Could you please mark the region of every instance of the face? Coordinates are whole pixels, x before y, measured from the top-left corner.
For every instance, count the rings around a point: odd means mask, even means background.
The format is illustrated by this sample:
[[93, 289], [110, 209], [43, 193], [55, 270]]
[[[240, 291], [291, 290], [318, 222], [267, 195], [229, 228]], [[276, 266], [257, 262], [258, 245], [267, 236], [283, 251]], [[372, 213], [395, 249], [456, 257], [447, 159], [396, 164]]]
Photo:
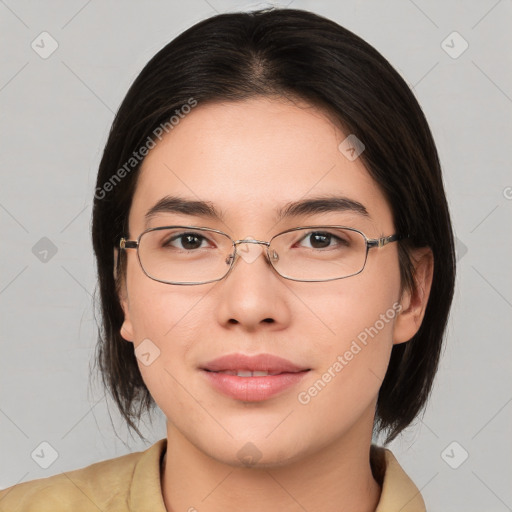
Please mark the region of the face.
[[[170, 285], [154, 281], [143, 273], [134, 250], [127, 250], [127, 276], [121, 299], [126, 318], [120, 334], [128, 341], [150, 353], [151, 364], [138, 363], [147, 388], [168, 419], [169, 432], [216, 460], [235, 465], [250, 457], [264, 465], [282, 464], [312, 455], [327, 447], [371, 437], [377, 394], [386, 371], [393, 344], [409, 340], [419, 323], [408, 314], [411, 298], [401, 291], [396, 242], [382, 248], [370, 249], [364, 272], [348, 278], [324, 282], [301, 282], [284, 279], [273, 270], [263, 252], [253, 261], [239, 257], [232, 271], [221, 281], [193, 286]], [[240, 102], [198, 105], [154, 147], [143, 162], [129, 216], [129, 237], [134, 240], [147, 228], [174, 225], [202, 226], [222, 230], [238, 241], [247, 237], [266, 241], [284, 230], [307, 225], [345, 225], [362, 231], [369, 239], [394, 234], [391, 208], [359, 158], [351, 160], [337, 148], [347, 136], [315, 107], [276, 99], [256, 98]], [[322, 211], [276, 220], [276, 211], [294, 201], [333, 196], [346, 198], [365, 206], [368, 216], [354, 210]], [[170, 211], [157, 213], [146, 226], [145, 213], [167, 194], [193, 201], [208, 201], [222, 216], [222, 220]], [[248, 363], [238, 356], [272, 355], [290, 362], [294, 369], [278, 367], [282, 375], [241, 377], [213, 372]], [[235, 360], [216, 367], [210, 363], [223, 356], [234, 356]]]

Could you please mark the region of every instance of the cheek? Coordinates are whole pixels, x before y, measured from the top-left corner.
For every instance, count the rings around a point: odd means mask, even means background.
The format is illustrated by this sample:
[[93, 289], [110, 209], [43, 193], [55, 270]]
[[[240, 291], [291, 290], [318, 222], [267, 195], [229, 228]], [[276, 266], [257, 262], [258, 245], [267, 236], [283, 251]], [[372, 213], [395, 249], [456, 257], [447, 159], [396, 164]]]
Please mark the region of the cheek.
[[377, 397], [389, 363], [390, 354], [393, 346], [392, 340], [393, 324], [399, 308], [391, 297], [370, 293], [360, 296], [355, 290], [349, 299], [330, 297], [325, 303], [330, 305], [325, 317], [332, 319], [329, 325], [333, 332], [329, 332], [320, 339], [316, 337], [315, 353], [320, 354], [319, 363], [308, 380], [298, 392], [297, 401], [310, 418], [321, 418], [323, 427], [334, 436], [341, 430], [347, 430], [360, 418], [367, 414], [372, 414]]
[[208, 290], [190, 287], [186, 288], [170, 286], [153, 281], [143, 274], [133, 273], [128, 282], [130, 301], [129, 313], [134, 335], [134, 347], [138, 365], [145, 384], [158, 405], [165, 410], [165, 404], [172, 394], [174, 407], [186, 406], [180, 383], [186, 382], [190, 350], [194, 345], [194, 333], [198, 333], [198, 326], [205, 322], [207, 313], [204, 309], [206, 302], [201, 300]]
[[[318, 317], [322, 321], [324, 334], [320, 339], [332, 346], [341, 349], [350, 341], [359, 337], [364, 341], [364, 333], [376, 326], [379, 335], [383, 338], [391, 338], [393, 321], [399, 308], [400, 283], [398, 263], [392, 261], [382, 261], [378, 268], [370, 262], [361, 274], [346, 279], [324, 284], [315, 289], [313, 284], [308, 291], [307, 302], [319, 312]], [[318, 321], [314, 328], [320, 329], [321, 325]]]
[[129, 297], [129, 312], [136, 344], [147, 337], [159, 345], [165, 342], [181, 324], [188, 322], [193, 315], [193, 311], [201, 296], [206, 291], [195, 290], [191, 287], [174, 286], [160, 283], [149, 278], [145, 275], [135, 257], [129, 264], [127, 285]]
[[[331, 297], [325, 297], [324, 312], [329, 328], [328, 334], [317, 340], [317, 352], [330, 355], [328, 359], [322, 362], [327, 367], [331, 366], [342, 357], [343, 370], [346, 374], [350, 373], [355, 380], [361, 378], [368, 378], [368, 373], [373, 372], [378, 376], [383, 378], [391, 349], [393, 345], [393, 325], [400, 307], [396, 299], [396, 295], [383, 288], [372, 291], [368, 289], [362, 293], [360, 289], [345, 290]], [[373, 284], [378, 287], [378, 283]]]
[[[315, 342], [314, 352], [319, 355], [319, 364], [308, 383], [309, 388], [302, 388], [303, 395], [298, 397], [300, 403], [311, 405], [312, 410], [323, 411], [334, 418], [338, 413], [343, 414], [348, 410], [365, 409], [376, 396], [386, 372], [393, 343], [393, 326], [401, 307], [398, 301], [400, 285], [398, 267], [394, 261], [379, 265], [379, 273], [372, 272], [372, 265], [365, 268], [364, 272], [332, 286], [309, 290], [308, 301], [319, 313], [322, 324], [312, 316], [310, 331], [315, 331], [316, 335], [309, 338]], [[339, 404], [340, 407], [330, 408], [329, 404]]]

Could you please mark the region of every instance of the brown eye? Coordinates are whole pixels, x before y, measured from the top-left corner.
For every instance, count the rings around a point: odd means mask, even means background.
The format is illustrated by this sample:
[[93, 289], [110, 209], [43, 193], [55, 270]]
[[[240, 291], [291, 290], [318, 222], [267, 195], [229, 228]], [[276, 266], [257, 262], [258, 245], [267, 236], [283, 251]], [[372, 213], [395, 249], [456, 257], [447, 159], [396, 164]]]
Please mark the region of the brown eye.
[[308, 241], [310, 245], [306, 245], [306, 247], [314, 249], [322, 249], [335, 247], [346, 246], [350, 245], [347, 239], [333, 234], [328, 232], [322, 231], [312, 232], [307, 234], [301, 241]]
[[309, 235], [309, 237], [310, 243], [313, 248], [322, 248], [327, 247], [330, 245], [331, 241], [331, 235], [327, 233], [313, 233]]
[[162, 247], [173, 247], [179, 249], [192, 250], [202, 248], [202, 243], [208, 239], [203, 236], [193, 232], [189, 233], [180, 233], [169, 238], [162, 243]]

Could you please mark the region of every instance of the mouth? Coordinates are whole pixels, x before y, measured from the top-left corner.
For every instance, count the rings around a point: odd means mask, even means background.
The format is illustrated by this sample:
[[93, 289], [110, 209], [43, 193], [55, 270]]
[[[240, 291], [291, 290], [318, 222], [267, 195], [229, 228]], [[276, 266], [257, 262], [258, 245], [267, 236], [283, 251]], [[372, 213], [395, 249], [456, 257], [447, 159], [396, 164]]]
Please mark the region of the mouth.
[[295, 373], [309, 370], [310, 368], [296, 364], [284, 358], [270, 354], [247, 355], [238, 353], [223, 356], [206, 363], [201, 369], [212, 372], [221, 373], [243, 377], [277, 375], [283, 373]]
[[[250, 377], [262, 377], [280, 375], [284, 373], [300, 373], [298, 372], [275, 372], [260, 370], [231, 370], [215, 371], [204, 369], [207, 371], [212, 373], [216, 373], [236, 376], [245, 378]], [[307, 369], [303, 371], [308, 371]]]
[[298, 384], [311, 369], [295, 364], [288, 360], [269, 354], [262, 354], [254, 356], [249, 356], [241, 354], [231, 354], [211, 361], [200, 368], [213, 388], [228, 397], [246, 402], [259, 402], [272, 397]]

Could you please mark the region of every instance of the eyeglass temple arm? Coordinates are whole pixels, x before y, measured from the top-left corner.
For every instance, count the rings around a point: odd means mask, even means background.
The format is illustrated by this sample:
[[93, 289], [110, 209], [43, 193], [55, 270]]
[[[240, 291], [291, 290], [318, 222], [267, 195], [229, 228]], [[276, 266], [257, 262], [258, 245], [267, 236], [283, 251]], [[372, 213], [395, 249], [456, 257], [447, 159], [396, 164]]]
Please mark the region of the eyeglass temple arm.
[[135, 241], [126, 240], [125, 238], [121, 238], [120, 240], [119, 247], [122, 249], [138, 248], [138, 241], [134, 240]]
[[369, 239], [368, 242], [368, 246], [369, 248], [374, 247], [382, 247], [388, 244], [389, 243], [397, 241], [408, 237], [409, 235], [394, 234], [384, 237], [383, 237], [376, 239]]

